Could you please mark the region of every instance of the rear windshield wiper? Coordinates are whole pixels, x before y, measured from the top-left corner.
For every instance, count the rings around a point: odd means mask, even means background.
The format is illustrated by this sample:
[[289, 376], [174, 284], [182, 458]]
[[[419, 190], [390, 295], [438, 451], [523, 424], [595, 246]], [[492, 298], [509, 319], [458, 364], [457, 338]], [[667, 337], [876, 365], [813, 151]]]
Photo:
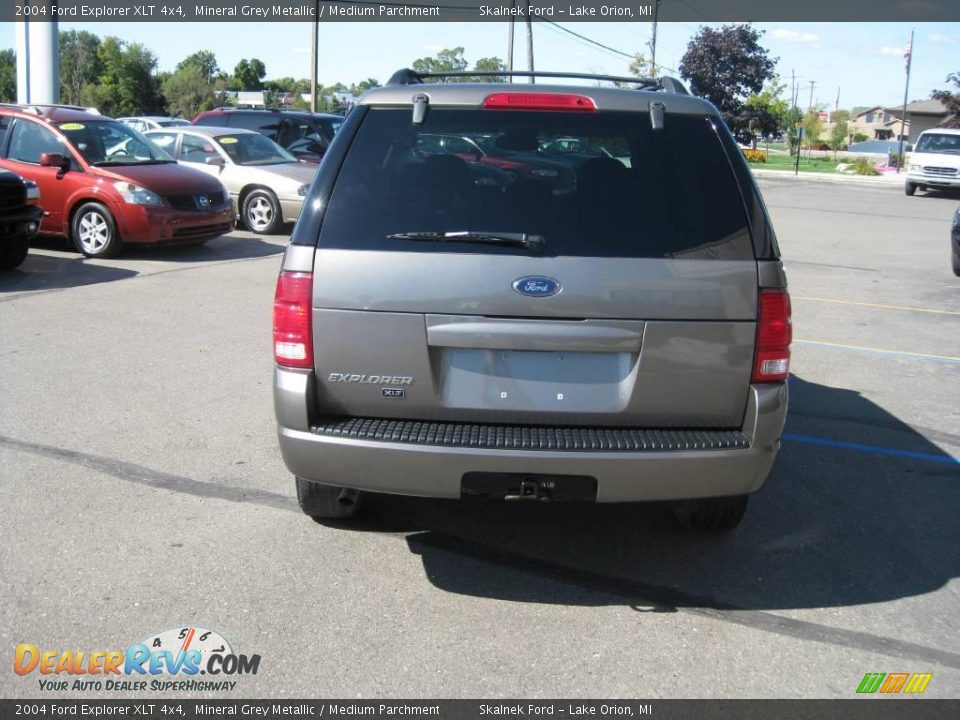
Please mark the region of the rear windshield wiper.
[[388, 235], [389, 239], [438, 242], [462, 242], [485, 243], [518, 246], [536, 252], [542, 252], [546, 246], [545, 236], [522, 233], [469, 231], [449, 231], [447, 232], [410, 232], [396, 233]]

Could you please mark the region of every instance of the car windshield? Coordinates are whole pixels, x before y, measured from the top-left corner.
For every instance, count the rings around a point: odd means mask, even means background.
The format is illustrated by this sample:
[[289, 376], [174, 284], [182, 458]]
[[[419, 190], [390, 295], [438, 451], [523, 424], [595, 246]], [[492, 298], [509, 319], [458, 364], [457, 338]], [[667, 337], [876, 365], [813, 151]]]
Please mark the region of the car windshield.
[[927, 153], [939, 153], [956, 154], [960, 155], [960, 135], [945, 133], [925, 133], [919, 140], [914, 152]]
[[187, 126], [191, 124], [186, 120], [180, 119], [171, 119], [169, 120], [162, 120], [157, 122], [160, 127], [176, 127]]
[[84, 121], [59, 123], [58, 128], [89, 164], [97, 166], [158, 164], [175, 162], [171, 156], [137, 131], [121, 122], [110, 120]]
[[239, 133], [232, 135], [225, 135], [215, 138], [218, 143], [235, 164], [248, 166], [281, 164], [298, 162], [296, 157], [265, 136], [255, 133]]

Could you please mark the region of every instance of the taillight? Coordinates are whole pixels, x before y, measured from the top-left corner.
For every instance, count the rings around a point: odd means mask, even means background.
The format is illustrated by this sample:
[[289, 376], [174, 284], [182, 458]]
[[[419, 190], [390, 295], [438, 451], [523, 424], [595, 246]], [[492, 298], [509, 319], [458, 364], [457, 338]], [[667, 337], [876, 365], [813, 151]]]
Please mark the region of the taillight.
[[311, 319], [312, 289], [312, 273], [282, 271], [279, 276], [276, 288], [273, 316], [274, 359], [277, 364], [290, 367], [309, 368], [313, 366], [312, 326]]
[[491, 94], [485, 97], [482, 105], [486, 109], [544, 110], [549, 111], [568, 111], [579, 112], [596, 110], [596, 105], [593, 99], [584, 95], [517, 92], [501, 92]]
[[789, 295], [786, 290], [763, 290], [759, 294], [759, 314], [752, 382], [757, 383], [784, 382], [789, 374], [790, 344], [792, 340], [791, 307]]

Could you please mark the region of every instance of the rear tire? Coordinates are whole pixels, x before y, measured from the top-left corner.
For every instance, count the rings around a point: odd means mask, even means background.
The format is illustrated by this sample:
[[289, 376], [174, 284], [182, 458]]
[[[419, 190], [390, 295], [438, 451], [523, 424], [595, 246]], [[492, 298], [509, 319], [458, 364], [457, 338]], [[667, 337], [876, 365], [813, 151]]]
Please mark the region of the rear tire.
[[699, 499], [678, 502], [673, 505], [674, 516], [679, 524], [686, 529], [704, 532], [723, 532], [731, 530], [738, 526], [744, 516], [749, 498], [748, 494], [728, 497]]
[[953, 272], [956, 276], [960, 277], [960, 253], [954, 251], [952, 255], [952, 266]]
[[905, 194], [908, 196], [912, 196], [916, 193], [917, 185], [913, 183], [907, 182], [905, 185]]
[[87, 257], [94, 258], [105, 258], [112, 257], [118, 254], [123, 246], [113, 218], [109, 211], [104, 205], [94, 202], [89, 202], [81, 206], [74, 214], [71, 224], [71, 238], [77, 250]]
[[346, 519], [354, 517], [362, 505], [363, 496], [358, 491], [346, 488], [319, 483], [301, 478], [296, 476], [297, 499], [302, 511], [307, 515], [317, 520], [328, 519]]
[[29, 239], [21, 239], [0, 247], [0, 270], [11, 270], [19, 266], [27, 257], [29, 250]]

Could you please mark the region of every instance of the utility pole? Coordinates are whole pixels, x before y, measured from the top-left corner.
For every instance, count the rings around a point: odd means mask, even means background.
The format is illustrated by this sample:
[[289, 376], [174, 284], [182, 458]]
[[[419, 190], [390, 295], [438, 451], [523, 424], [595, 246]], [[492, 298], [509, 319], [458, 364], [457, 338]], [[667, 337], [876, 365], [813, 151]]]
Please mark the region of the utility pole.
[[315, 12], [311, 27], [311, 93], [310, 108], [312, 113], [318, 112], [318, 40], [319, 18], [319, 10], [320, 0], [315, 0], [314, 8]]
[[658, 15], [658, 11], [660, 0], [655, 0], [652, 27], [650, 46], [651, 52], [651, 58], [650, 62], [651, 74], [653, 77], [657, 77], [656, 64], [656, 47], [657, 37]]
[[810, 97], [808, 106], [808, 110], [813, 108], [813, 96], [814, 88], [816, 84], [812, 79], [810, 82]]
[[[512, 14], [511, 14], [508, 27], [508, 39], [507, 62], [507, 68], [508, 72], [513, 72], [514, 36], [515, 22]], [[516, 7], [516, 0], [511, 0], [511, 11]], [[508, 82], [512, 83], [513, 81], [512, 75], [508, 75]]]
[[[530, 15], [530, 0], [525, 0], [526, 14], [526, 29], [527, 51], [528, 69], [531, 73], [534, 72], [534, 55], [533, 44], [532, 23], [532, 19]], [[535, 84], [535, 78], [531, 76], [530, 81], [531, 84]]]
[[914, 31], [912, 28], [910, 40], [905, 56], [905, 65], [906, 77], [903, 106], [902, 111], [900, 139], [897, 158], [896, 173], [900, 172], [902, 161], [905, 129], [906, 111], [908, 100], [909, 84], [912, 61], [912, 48], [914, 37]]

